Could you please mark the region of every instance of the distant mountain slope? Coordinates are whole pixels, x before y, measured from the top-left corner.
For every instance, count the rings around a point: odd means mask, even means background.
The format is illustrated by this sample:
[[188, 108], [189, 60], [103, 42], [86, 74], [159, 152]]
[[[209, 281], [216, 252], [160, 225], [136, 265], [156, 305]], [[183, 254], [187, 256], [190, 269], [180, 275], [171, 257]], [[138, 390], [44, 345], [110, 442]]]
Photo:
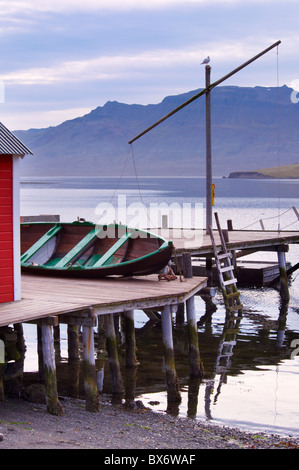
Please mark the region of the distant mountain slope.
[[295, 179], [299, 179], [299, 163], [293, 163], [295, 164], [285, 165], [269, 168], [260, 169], [255, 171], [247, 172], [246, 171], [240, 172], [234, 172], [230, 173], [229, 178], [268, 178]]
[[[14, 132], [34, 153], [34, 157], [28, 157], [22, 161], [22, 175], [107, 175], [119, 176], [130, 148], [128, 141], [199, 91], [195, 90], [181, 95], [166, 97], [161, 103], [153, 105], [131, 105], [110, 101], [86, 115], [46, 129], [33, 129]], [[293, 104], [290, 99], [292, 90], [284, 86], [279, 88], [250, 87], [216, 87], [212, 92], [212, 136], [213, 174], [218, 176], [227, 175], [234, 171], [253, 171], [261, 167], [273, 167], [277, 165], [278, 120], [279, 116], [280, 164], [290, 164], [298, 161], [299, 149], [299, 104]], [[205, 175], [205, 97], [203, 96], [187, 106], [134, 143], [132, 148], [139, 176], [158, 175]], [[128, 159], [126, 174], [134, 174], [131, 154]], [[279, 94], [279, 108], [277, 104], [277, 90]]]

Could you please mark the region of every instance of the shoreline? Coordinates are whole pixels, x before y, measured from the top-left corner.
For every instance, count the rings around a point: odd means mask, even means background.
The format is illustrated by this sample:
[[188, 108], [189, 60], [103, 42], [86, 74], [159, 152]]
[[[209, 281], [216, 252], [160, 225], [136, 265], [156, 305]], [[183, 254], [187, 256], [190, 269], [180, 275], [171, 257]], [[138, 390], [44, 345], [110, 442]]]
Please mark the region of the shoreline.
[[107, 402], [101, 402], [99, 412], [93, 413], [85, 410], [85, 401], [80, 399], [61, 397], [61, 401], [64, 411], [63, 416], [53, 416], [48, 413], [44, 404], [34, 403], [26, 401], [21, 398], [16, 398], [0, 403], [0, 434], [4, 436], [0, 443], [0, 449], [80, 449], [125, 450], [151, 449], [155, 450], [166, 449], [299, 449], [299, 437], [288, 437], [260, 432], [256, 433], [248, 432], [235, 428], [204, 423], [190, 418], [174, 417], [168, 414], [157, 413], [143, 406], [141, 402], [136, 402], [138, 406], [133, 410], [128, 410], [122, 405], [112, 405]]

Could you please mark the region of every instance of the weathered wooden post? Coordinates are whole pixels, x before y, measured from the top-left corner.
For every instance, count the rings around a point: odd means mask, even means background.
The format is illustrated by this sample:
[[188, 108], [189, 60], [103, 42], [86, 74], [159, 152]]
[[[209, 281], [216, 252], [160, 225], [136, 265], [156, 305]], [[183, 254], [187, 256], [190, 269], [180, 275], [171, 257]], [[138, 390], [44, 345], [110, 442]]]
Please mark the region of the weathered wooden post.
[[98, 318], [97, 342], [97, 354], [96, 363], [97, 385], [98, 393], [102, 393], [104, 384], [104, 371], [106, 352], [106, 343], [105, 324], [105, 320], [104, 315], [99, 315]]
[[47, 409], [49, 413], [58, 416], [63, 414], [63, 410], [58, 398], [56, 373], [55, 354], [53, 332], [53, 327], [48, 324], [41, 324], [41, 337], [43, 358], [44, 370], [44, 378], [46, 397], [47, 405]]
[[5, 400], [4, 388], [3, 373], [3, 365], [4, 364], [0, 363], [0, 402], [6, 401]]
[[37, 343], [38, 363], [38, 367], [39, 377], [39, 381], [42, 382], [44, 381], [44, 365], [43, 356], [42, 337], [42, 332], [41, 327], [38, 323], [37, 325]]
[[111, 382], [112, 393], [114, 401], [118, 401], [123, 394], [123, 383], [121, 375], [120, 366], [118, 355], [116, 335], [115, 334], [114, 321], [113, 314], [108, 314], [110, 315], [105, 315], [106, 329], [106, 344], [108, 356], [108, 361], [110, 370]]
[[[189, 350], [190, 372], [190, 377], [202, 377], [203, 373], [201, 360], [200, 359], [198, 337], [195, 306], [194, 296], [193, 296], [186, 300], [187, 320], [187, 325], [189, 341]], [[185, 278], [192, 278], [192, 268], [191, 257], [189, 253], [183, 253], [183, 272]]]
[[124, 321], [125, 343], [126, 356], [125, 361], [125, 366], [129, 368], [135, 368], [137, 364], [136, 351], [135, 326], [134, 328], [134, 310], [124, 311]]
[[182, 327], [184, 324], [184, 322], [185, 306], [183, 302], [181, 303], [179, 303], [177, 307], [176, 318], [176, 327]]
[[203, 366], [201, 362], [199, 350], [198, 335], [196, 317], [195, 305], [194, 296], [193, 296], [186, 300], [187, 320], [187, 325], [189, 341], [189, 351], [190, 373], [190, 377], [202, 377], [203, 373]]
[[79, 349], [79, 326], [77, 325], [68, 324], [67, 327], [68, 347], [68, 357], [69, 361], [79, 360], [80, 356]]
[[277, 248], [278, 261], [279, 265], [280, 277], [280, 294], [283, 301], [289, 301], [290, 297], [289, 293], [288, 280], [286, 263], [285, 254], [286, 246], [282, 245]]
[[173, 342], [172, 323], [172, 316], [170, 306], [167, 305], [163, 307], [162, 314], [162, 332], [163, 338], [164, 360], [166, 377], [167, 389], [167, 394], [168, 402], [172, 402], [176, 403], [181, 402], [181, 396], [179, 390], [179, 382], [176, 371], [175, 367], [174, 352]]
[[97, 390], [96, 377], [95, 364], [94, 341], [94, 331], [92, 326], [83, 326], [82, 338], [83, 340], [83, 356], [84, 378], [84, 386], [86, 398], [86, 410], [88, 411], [95, 412], [99, 410], [99, 399]]
[[124, 323], [125, 345], [125, 400], [127, 408], [135, 408], [135, 398], [136, 376], [137, 363], [136, 352], [136, 341], [135, 337], [134, 316], [134, 310], [124, 311]]
[[69, 378], [68, 385], [68, 392], [70, 396], [75, 397], [79, 396], [80, 371], [80, 363], [79, 340], [79, 325], [73, 324], [68, 324], [67, 327], [68, 349], [68, 374]]

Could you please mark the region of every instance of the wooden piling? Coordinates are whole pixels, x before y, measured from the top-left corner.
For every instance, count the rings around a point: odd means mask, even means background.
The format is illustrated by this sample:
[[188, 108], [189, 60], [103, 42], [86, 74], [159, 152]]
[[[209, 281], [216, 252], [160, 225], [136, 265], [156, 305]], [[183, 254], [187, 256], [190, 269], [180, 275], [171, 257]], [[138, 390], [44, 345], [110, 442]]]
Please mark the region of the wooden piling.
[[63, 414], [63, 410], [58, 398], [56, 373], [55, 356], [54, 340], [53, 335], [53, 327], [46, 324], [41, 324], [41, 337], [43, 358], [44, 370], [44, 376], [45, 388], [47, 404], [47, 409], [50, 414], [57, 415], [59, 416]]
[[288, 280], [286, 263], [285, 252], [284, 246], [280, 247], [278, 247], [277, 253], [278, 257], [278, 261], [280, 274], [280, 294], [283, 301], [289, 301], [290, 297], [289, 293]]
[[105, 316], [106, 330], [106, 344], [108, 356], [108, 361], [110, 370], [111, 382], [111, 389], [114, 401], [119, 399], [123, 394], [123, 383], [121, 375], [120, 366], [118, 355], [116, 335], [115, 334], [114, 321], [113, 314], [109, 314]]
[[96, 365], [97, 385], [98, 393], [103, 393], [104, 377], [105, 366], [106, 348], [106, 343], [105, 324], [105, 320], [104, 315], [99, 315], [98, 318], [97, 341], [97, 352]]
[[6, 401], [5, 400], [4, 386], [3, 375], [3, 365], [4, 364], [0, 363], [0, 402]]
[[68, 324], [67, 327], [68, 347], [68, 357], [69, 361], [75, 361], [79, 360], [80, 356], [79, 349], [79, 327], [78, 325]]
[[83, 326], [83, 333], [82, 337], [83, 341], [83, 359], [84, 381], [84, 386], [86, 401], [86, 410], [88, 411], [95, 412], [99, 410], [99, 399], [97, 389], [96, 378], [95, 363], [94, 340], [94, 331], [92, 326]]
[[136, 377], [137, 366], [136, 349], [135, 329], [134, 324], [134, 310], [124, 311], [124, 324], [125, 346], [125, 402], [126, 408], [131, 409], [135, 409], [135, 399]]
[[190, 377], [195, 378], [202, 377], [203, 373], [203, 366], [200, 359], [198, 336], [196, 316], [194, 296], [193, 296], [186, 300], [187, 320], [187, 324], [189, 343], [189, 353], [190, 373]]
[[134, 328], [134, 310], [124, 311], [124, 321], [125, 343], [125, 349], [126, 353], [125, 362], [125, 366], [128, 368], [135, 368], [137, 364], [136, 351], [135, 326]]
[[184, 324], [184, 320], [185, 306], [183, 302], [182, 302], [177, 305], [176, 319], [176, 327], [182, 327]]
[[[189, 351], [190, 373], [190, 377], [197, 378], [202, 377], [203, 373], [203, 369], [202, 364], [200, 359], [198, 339], [197, 325], [195, 308], [194, 295], [192, 297], [186, 300], [187, 319], [187, 323], [189, 342]], [[183, 253], [183, 270], [185, 278], [193, 278], [192, 270], [192, 266], [191, 257], [190, 253]]]
[[175, 367], [174, 352], [173, 342], [172, 325], [172, 316], [170, 306], [164, 306], [162, 313], [162, 332], [163, 338], [164, 360], [166, 377], [167, 389], [167, 402], [181, 402], [181, 396], [179, 390], [179, 382], [176, 371]]

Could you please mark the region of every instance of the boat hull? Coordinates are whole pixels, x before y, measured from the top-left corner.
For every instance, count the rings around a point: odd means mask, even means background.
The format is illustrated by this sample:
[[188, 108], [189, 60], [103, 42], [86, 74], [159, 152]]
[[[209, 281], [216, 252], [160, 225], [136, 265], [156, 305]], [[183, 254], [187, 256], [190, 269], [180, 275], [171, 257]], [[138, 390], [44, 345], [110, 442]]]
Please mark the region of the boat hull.
[[171, 258], [173, 250], [173, 244], [149, 232], [141, 231], [118, 225], [112, 225], [99, 227], [87, 222], [83, 223], [59, 223], [55, 224], [41, 223], [21, 224], [21, 268], [23, 273], [78, 278], [101, 278], [109, 276], [142, 276], [157, 273], [165, 267]]

